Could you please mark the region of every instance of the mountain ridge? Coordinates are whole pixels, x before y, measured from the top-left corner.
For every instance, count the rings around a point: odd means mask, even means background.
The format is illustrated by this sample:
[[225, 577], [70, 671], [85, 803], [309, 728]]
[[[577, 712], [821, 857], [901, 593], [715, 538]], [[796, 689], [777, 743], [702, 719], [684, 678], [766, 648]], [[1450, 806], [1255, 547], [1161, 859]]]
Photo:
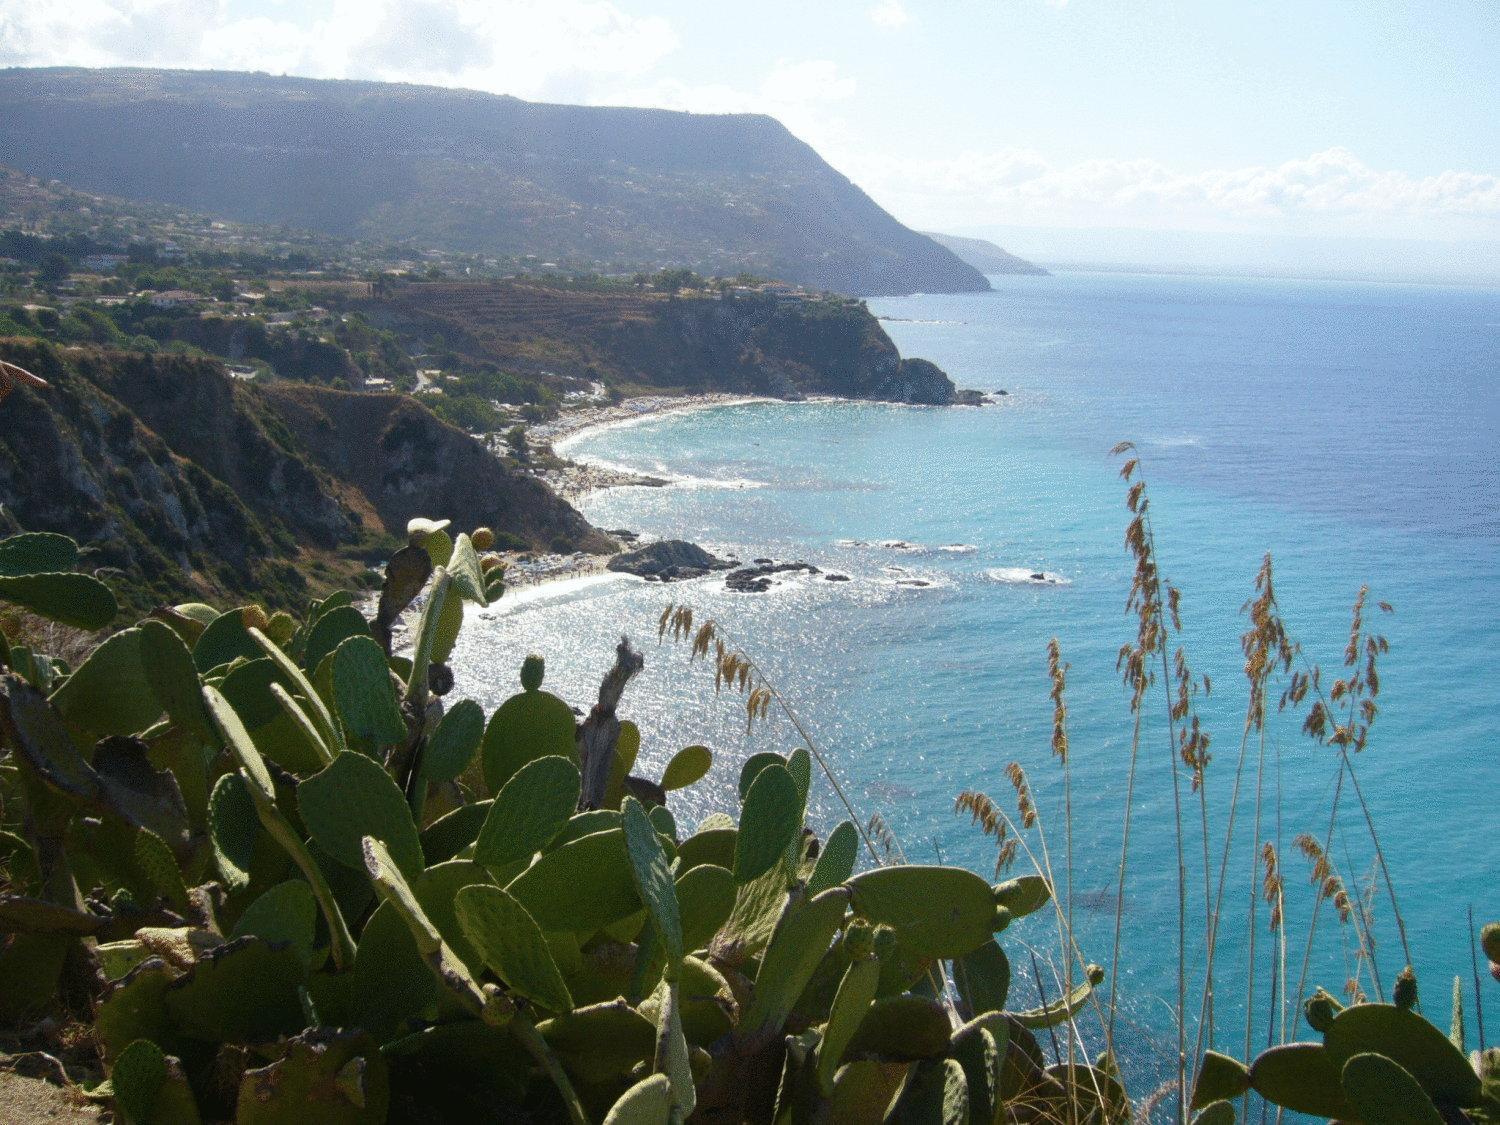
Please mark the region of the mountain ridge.
[[773, 118], [762, 115], [702, 115], [655, 109], [554, 105], [471, 91], [387, 83], [284, 78], [238, 72], [63, 68], [0, 70], [0, 145], [10, 166], [84, 190], [191, 207], [241, 221], [288, 224], [349, 237], [410, 238], [443, 249], [506, 256], [538, 255], [593, 268], [675, 265], [725, 275], [748, 272], [850, 294], [981, 291], [989, 287], [982, 274], [931, 239], [902, 225]]

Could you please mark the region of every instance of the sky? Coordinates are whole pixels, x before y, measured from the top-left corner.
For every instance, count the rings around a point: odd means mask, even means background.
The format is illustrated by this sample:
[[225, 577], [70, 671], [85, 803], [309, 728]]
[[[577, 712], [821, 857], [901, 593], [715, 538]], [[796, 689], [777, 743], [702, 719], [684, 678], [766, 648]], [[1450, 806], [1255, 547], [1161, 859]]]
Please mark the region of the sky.
[[1436, 242], [1500, 256], [1500, 0], [946, 0], [103, 0], [0, 0], [0, 66], [133, 65], [259, 70], [313, 77], [381, 79], [466, 87], [538, 100], [773, 114], [909, 226], [974, 234], [1002, 234], [1021, 250], [1077, 240], [1081, 231], [1102, 241], [1130, 231], [1129, 244], [1169, 243], [1168, 232], [1195, 232], [1206, 247], [1334, 246]]

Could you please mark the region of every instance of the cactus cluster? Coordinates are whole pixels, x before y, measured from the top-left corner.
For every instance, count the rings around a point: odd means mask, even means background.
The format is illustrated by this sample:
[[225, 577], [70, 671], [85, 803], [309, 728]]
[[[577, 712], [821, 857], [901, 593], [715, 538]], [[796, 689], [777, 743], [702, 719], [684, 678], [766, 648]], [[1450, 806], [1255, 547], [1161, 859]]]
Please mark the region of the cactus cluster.
[[1211, 1051], [1202, 1058], [1191, 1102], [1202, 1122], [1234, 1121], [1234, 1103], [1252, 1090], [1268, 1103], [1296, 1112], [1346, 1122], [1388, 1122], [1397, 1125], [1438, 1125], [1451, 1121], [1500, 1122], [1500, 1053], [1492, 1049], [1465, 1053], [1461, 979], [1454, 982], [1452, 1031], [1446, 1035], [1416, 1011], [1418, 993], [1415, 976], [1409, 966], [1398, 976], [1392, 1003], [1360, 1003], [1343, 1006], [1327, 990], [1319, 989], [1304, 1004], [1306, 1022], [1322, 1041], [1299, 1041], [1268, 1048], [1248, 1064]]
[[[1072, 990], [1014, 1009], [1002, 930], [1051, 904], [1051, 887], [1034, 874], [993, 885], [966, 869], [861, 861], [860, 831], [847, 821], [820, 838], [805, 823], [814, 767], [806, 749], [752, 754], [739, 771], [738, 808], [683, 829], [669, 796], [699, 783], [717, 764], [706, 746], [681, 749], [654, 780], [635, 773], [641, 733], [613, 711], [641, 658], [623, 643], [588, 720], [545, 689], [542, 657], [525, 659], [518, 692], [488, 716], [476, 701], [453, 699], [446, 665], [466, 610], [503, 594], [505, 570], [479, 555], [487, 536], [450, 535], [446, 521], [414, 520], [370, 617], [345, 593], [314, 602], [301, 619], [257, 607], [168, 606], [109, 637], [76, 666], [0, 637], [0, 1021], [32, 1018], [64, 996], [87, 1008], [109, 1077], [96, 1091], [126, 1123], [438, 1120], [755, 1121], [1128, 1122], [1132, 1110], [1113, 1059], [1050, 1055], [1044, 1045], [1091, 1000], [1103, 972], [1080, 963]], [[1192, 1094], [1201, 1121], [1229, 1122], [1247, 1090], [1289, 1109], [1352, 1121], [1496, 1120], [1494, 1052], [1466, 1059], [1460, 1029], [1446, 1037], [1418, 1014], [1415, 978], [1403, 977], [1395, 1004], [1342, 1005], [1321, 990], [1307, 1003], [1307, 1021], [1323, 1040], [1274, 1047], [1248, 1065], [1210, 1052]], [[0, 601], [85, 628], [111, 623], [115, 601], [98, 579], [75, 573], [77, 547], [60, 536], [21, 535], [0, 542]], [[396, 619], [424, 593], [407, 655], [392, 650]], [[1500, 961], [1500, 928], [1485, 928], [1484, 953]]]

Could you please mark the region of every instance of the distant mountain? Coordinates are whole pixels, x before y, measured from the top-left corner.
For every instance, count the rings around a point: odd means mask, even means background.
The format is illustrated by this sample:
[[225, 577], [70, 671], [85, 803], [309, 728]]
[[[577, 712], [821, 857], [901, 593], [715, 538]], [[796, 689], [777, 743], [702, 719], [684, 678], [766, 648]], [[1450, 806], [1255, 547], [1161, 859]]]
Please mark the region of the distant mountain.
[[0, 71], [0, 150], [10, 166], [87, 191], [178, 205], [245, 222], [284, 223], [346, 237], [412, 241], [442, 249], [505, 257], [538, 256], [565, 266], [607, 270], [679, 265], [726, 276], [743, 271], [850, 294], [979, 291], [988, 287], [981, 272], [932, 240], [905, 227], [772, 118], [759, 115], [698, 115], [658, 110], [550, 105], [467, 91], [395, 84], [278, 78], [259, 74], [108, 69], [12, 69]]
[[955, 236], [931, 232], [924, 232], [929, 238], [950, 250], [961, 259], [986, 275], [995, 274], [1048, 275], [1049, 271], [1008, 252], [991, 242], [983, 239]]

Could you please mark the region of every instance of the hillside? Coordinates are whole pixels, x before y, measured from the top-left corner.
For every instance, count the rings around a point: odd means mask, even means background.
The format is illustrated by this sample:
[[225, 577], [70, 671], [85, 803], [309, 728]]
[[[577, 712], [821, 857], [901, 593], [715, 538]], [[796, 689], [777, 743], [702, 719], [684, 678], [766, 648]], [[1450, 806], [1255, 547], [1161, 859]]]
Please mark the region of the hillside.
[[223, 72], [60, 69], [0, 70], [0, 150], [10, 166], [87, 191], [168, 203], [242, 221], [296, 226], [346, 237], [400, 240], [483, 255], [538, 256], [571, 268], [632, 269], [676, 265], [727, 276], [743, 271], [850, 294], [974, 291], [988, 287], [982, 274], [930, 239], [905, 227], [772, 118], [758, 115], [699, 115], [657, 110], [550, 105], [467, 91], [381, 83], [323, 81]]
[[986, 275], [995, 274], [1048, 275], [1048, 271], [1007, 251], [988, 240], [929, 232], [924, 232], [929, 238], [950, 250], [961, 259]]
[[353, 304], [369, 321], [418, 346], [438, 342], [464, 365], [489, 365], [551, 383], [561, 378], [621, 386], [740, 392], [790, 397], [810, 394], [946, 405], [963, 399], [946, 375], [927, 360], [903, 359], [881, 326], [862, 303], [840, 299], [815, 300], [754, 292], [676, 296], [650, 292], [570, 290], [526, 282], [414, 283]]
[[316, 588], [347, 581], [403, 534], [408, 518], [441, 510], [463, 526], [490, 525], [538, 549], [607, 550], [609, 543], [539, 481], [509, 471], [474, 440], [441, 422], [419, 404], [400, 395], [355, 394], [298, 384], [248, 385], [231, 380], [217, 363], [199, 359], [74, 348], [0, 339], [0, 356], [49, 380], [47, 390], [18, 390], [0, 405], [0, 529], [56, 530], [75, 537], [87, 548], [90, 565], [124, 570], [136, 584], [123, 592], [136, 609], [171, 600], [252, 598], [298, 609]]

